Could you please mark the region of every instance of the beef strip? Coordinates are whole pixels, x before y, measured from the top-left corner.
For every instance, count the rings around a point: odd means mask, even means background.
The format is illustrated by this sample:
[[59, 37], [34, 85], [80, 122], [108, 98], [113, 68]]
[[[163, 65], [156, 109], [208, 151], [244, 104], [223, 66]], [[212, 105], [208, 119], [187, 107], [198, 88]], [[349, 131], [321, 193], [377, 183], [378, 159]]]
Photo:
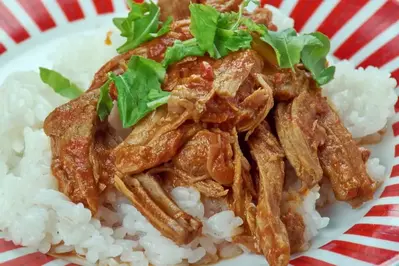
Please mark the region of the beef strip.
[[130, 200], [137, 210], [147, 218], [153, 226], [157, 229], [166, 237], [171, 239], [176, 243], [180, 245], [189, 244], [201, 231], [202, 226], [201, 222], [181, 210], [168, 196], [153, 176], [146, 174], [142, 174], [135, 176], [121, 178], [117, 176], [115, 178], [115, 186]]
[[325, 106], [314, 100], [316, 96], [305, 91], [296, 98], [289, 104], [279, 102], [275, 116], [276, 127], [281, 144], [289, 161], [296, 171], [299, 178], [310, 188], [317, 184], [321, 180], [323, 173], [318, 157], [318, 148], [324, 143], [325, 135], [324, 129], [319, 124], [319, 119], [328, 110]]
[[277, 101], [289, 101], [300, 95], [302, 92], [311, 90], [313, 85], [310, 78], [309, 74], [304, 70], [295, 66], [295, 73], [290, 69], [280, 69], [266, 68], [265, 74], [265, 78], [269, 85], [272, 87], [274, 96]]
[[368, 154], [364, 149], [359, 149], [350, 132], [345, 128], [336, 112], [331, 109], [325, 99], [320, 96], [316, 99], [325, 106], [327, 112], [319, 122], [324, 129], [327, 136], [324, 144], [319, 148], [319, 158], [325, 175], [330, 179], [335, 196], [338, 200], [347, 201], [354, 207], [358, 207], [365, 201], [372, 199], [377, 186], [376, 182], [368, 175], [365, 164]]
[[179, 148], [201, 128], [199, 124], [190, 125], [184, 126], [183, 124], [189, 117], [186, 113], [181, 116], [171, 115], [167, 112], [167, 107], [163, 106], [148, 115], [134, 126], [133, 130], [127, 138], [117, 147], [113, 150], [112, 155], [115, 159], [116, 169], [123, 174], [136, 174], [169, 161], [175, 156]]
[[173, 162], [176, 168], [195, 178], [204, 179], [211, 178], [219, 183], [223, 185], [229, 185], [233, 182], [234, 170], [232, 149], [230, 143], [230, 134], [223, 132], [214, 132], [207, 130], [201, 130], [189, 141], [185, 145], [173, 159]]
[[290, 250], [289, 241], [286, 229], [283, 223], [280, 219], [280, 207], [283, 189], [284, 177], [284, 153], [277, 140], [268, 130], [268, 125], [264, 123], [259, 126], [249, 138], [248, 142], [251, 154], [257, 164], [259, 172], [259, 180], [258, 203], [256, 213], [256, 235], [259, 247], [268, 261], [270, 265], [287, 265], [290, 257]]
[[44, 129], [46, 134], [51, 137], [52, 159], [52, 172], [59, 182], [59, 190], [71, 199], [75, 203], [82, 203], [91, 210], [93, 214], [97, 212], [99, 194], [98, 181], [100, 177], [96, 180], [93, 168], [93, 163], [98, 159], [94, 155], [94, 135], [96, 131], [97, 117], [96, 107], [99, 95], [99, 91], [95, 90], [85, 94], [74, 100], [55, 109], [46, 119], [44, 123]]

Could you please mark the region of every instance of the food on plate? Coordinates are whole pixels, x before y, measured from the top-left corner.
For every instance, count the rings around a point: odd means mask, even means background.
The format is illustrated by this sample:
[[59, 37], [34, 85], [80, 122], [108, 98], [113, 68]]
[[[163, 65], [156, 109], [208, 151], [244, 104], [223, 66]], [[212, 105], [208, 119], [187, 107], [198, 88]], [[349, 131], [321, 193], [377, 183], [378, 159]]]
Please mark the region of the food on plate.
[[[3, 143], [0, 155], [0, 203], [10, 215], [0, 217], [0, 229], [15, 243], [37, 248], [41, 251], [81, 264], [118, 265], [199, 265], [210, 264], [248, 252], [263, 255], [270, 265], [288, 265], [291, 254], [307, 250], [319, 230], [327, 226], [329, 219], [321, 216], [316, 208], [330, 203], [330, 196], [358, 208], [373, 197], [374, 192], [383, 181], [385, 169], [376, 158], [370, 158], [370, 152], [358, 144], [359, 139], [382, 133], [393, 110], [395, 82], [377, 69], [353, 70], [344, 62], [336, 64], [327, 61], [330, 45], [328, 38], [321, 33], [299, 34], [293, 29], [290, 20], [274, 9], [258, 7], [251, 11], [247, 10], [248, 5], [256, 5], [256, 1], [159, 1], [157, 5], [153, 3], [128, 3], [131, 10], [127, 18], [116, 18], [112, 21], [125, 39], [116, 50], [120, 54], [112, 57], [105, 52], [102, 64], [94, 64], [85, 82], [81, 82], [82, 73], [76, 70], [74, 64], [67, 70], [63, 62], [56, 63], [54, 69], [40, 68], [41, 84], [36, 73], [26, 73], [11, 77], [0, 88], [9, 109], [1, 122], [0, 139], [11, 139]], [[366, 102], [373, 101], [367, 93], [381, 85], [385, 93], [376, 104], [381, 115], [377, 126], [354, 116], [362, 111], [362, 103], [349, 107], [339, 103], [344, 91], [350, 102], [357, 95]], [[27, 115], [11, 108], [17, 92], [26, 103]], [[372, 72], [380, 82], [365, 86], [361, 78]], [[79, 45], [75, 52], [86, 54], [90, 48]]]

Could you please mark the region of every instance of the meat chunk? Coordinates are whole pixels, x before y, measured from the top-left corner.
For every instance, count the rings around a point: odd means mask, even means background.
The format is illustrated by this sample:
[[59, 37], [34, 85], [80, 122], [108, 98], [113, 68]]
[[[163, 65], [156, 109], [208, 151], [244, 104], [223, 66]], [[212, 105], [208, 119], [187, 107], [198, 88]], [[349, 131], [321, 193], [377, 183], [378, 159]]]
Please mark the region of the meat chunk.
[[324, 129], [327, 136], [324, 144], [319, 148], [319, 158], [325, 175], [330, 179], [335, 196], [338, 200], [347, 201], [354, 207], [358, 207], [364, 202], [373, 198], [377, 185], [370, 177], [367, 172], [364, 160], [367, 155], [358, 147], [349, 131], [343, 125], [338, 116], [328, 105], [327, 101], [320, 96], [317, 100], [323, 104], [328, 111], [319, 122]]
[[201, 232], [202, 223], [181, 210], [168, 196], [153, 176], [146, 174], [142, 174], [137, 176], [121, 178], [117, 176], [115, 179], [115, 185], [132, 203], [150, 222], [158, 230], [166, 237], [171, 239], [179, 245], [188, 244]]
[[269, 71], [265, 74], [265, 78], [268, 83], [273, 89], [274, 97], [279, 101], [289, 101], [300, 95], [303, 91], [309, 91], [311, 88], [310, 76], [308, 75], [306, 71], [296, 67], [294, 72], [290, 69], [268, 69]]
[[252, 50], [247, 50], [239, 52], [232, 53], [225, 57], [221, 60], [217, 60], [212, 66], [214, 70], [215, 79], [213, 83], [213, 87], [216, 93], [221, 96], [227, 96], [234, 97], [241, 86], [251, 73], [260, 73], [263, 67], [263, 62], [261, 58], [257, 53]]
[[199, 125], [189, 126], [181, 126], [188, 118], [187, 113], [180, 116], [169, 115], [166, 107], [162, 107], [148, 115], [137, 124], [135, 126], [129, 136], [117, 147], [113, 150], [112, 155], [115, 159], [116, 169], [123, 174], [137, 174], [171, 160], [178, 150], [200, 127]]
[[100, 91], [96, 90], [91, 92], [87, 93], [76, 99], [55, 109], [46, 119], [44, 123], [44, 129], [46, 134], [51, 138], [52, 160], [52, 172], [59, 182], [59, 190], [71, 199], [74, 203], [82, 203], [94, 213], [96, 213], [98, 207], [99, 187], [94, 174], [93, 163], [98, 159], [94, 156], [90, 156], [94, 153], [94, 136], [96, 129], [97, 119], [96, 107]]
[[[273, 105], [273, 97], [272, 89], [265, 81], [260, 73], [263, 66], [261, 57], [254, 50], [249, 50], [233, 53], [220, 60], [216, 61], [207, 57], [190, 59], [171, 67], [168, 73], [168, 77], [164, 89], [172, 92], [168, 105], [170, 111], [178, 114], [188, 110], [191, 114], [195, 121], [218, 124], [219, 127], [226, 131], [231, 129], [237, 126], [238, 131], [251, 131], [266, 117]], [[204, 68], [200, 66], [205, 65], [210, 68], [215, 78], [211, 79], [204, 77]]]
[[223, 132], [214, 132], [207, 130], [201, 130], [189, 141], [185, 145], [177, 155], [173, 158], [173, 162], [176, 168], [181, 170], [197, 179], [197, 178], [204, 179], [211, 178], [219, 183], [223, 185], [230, 185], [233, 181], [234, 174], [233, 155], [232, 149], [230, 143], [230, 134]]
[[185, 187], [189, 187], [191, 186], [198, 190], [203, 196], [210, 198], [220, 198], [224, 197], [228, 194], [229, 190], [224, 188], [221, 184], [211, 179], [202, 180], [202, 178], [196, 178], [187, 174], [185, 172], [175, 168], [171, 167], [172, 168], [154, 169], [158, 171], [165, 172], [164, 177], [164, 182], [163, 186], [165, 187], [175, 188], [180, 186]]
[[247, 16], [252, 19], [255, 23], [264, 25], [270, 30], [275, 31], [278, 29], [277, 28], [272, 22], [272, 18], [273, 14], [272, 13], [269, 9], [260, 7], [257, 7], [252, 13], [244, 14]]
[[284, 153], [277, 140], [268, 130], [266, 124], [261, 124], [248, 139], [251, 154], [257, 164], [259, 172], [259, 180], [258, 203], [256, 211], [256, 234], [259, 246], [268, 261], [270, 265], [287, 265], [290, 257], [290, 250], [289, 241], [286, 229], [283, 223], [280, 219], [280, 207], [283, 189], [284, 177]]
[[299, 178], [310, 188], [319, 182], [323, 176], [323, 172], [318, 157], [318, 148], [324, 143], [325, 137], [325, 131], [319, 124], [320, 117], [327, 111], [326, 106], [315, 100], [315, 95], [305, 91], [298, 96], [291, 104], [279, 103], [277, 109], [275, 117], [276, 127], [281, 144], [289, 161], [296, 171]]
[[161, 10], [161, 17], [160, 15], [161, 20], [165, 21], [169, 16], [173, 17], [174, 20], [178, 20], [185, 19], [190, 17], [190, 13], [189, 6], [190, 2], [195, 3], [199, 2], [198, 1], [186, 0], [158, 0], [158, 3], [157, 3]]

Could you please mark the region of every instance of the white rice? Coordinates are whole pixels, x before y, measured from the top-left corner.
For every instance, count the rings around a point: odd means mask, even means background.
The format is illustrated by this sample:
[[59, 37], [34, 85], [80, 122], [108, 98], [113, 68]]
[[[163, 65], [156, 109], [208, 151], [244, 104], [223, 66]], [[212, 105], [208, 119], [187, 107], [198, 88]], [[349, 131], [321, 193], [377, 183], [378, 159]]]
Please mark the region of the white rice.
[[[61, 254], [74, 251], [87, 259], [77, 261], [89, 265], [97, 263], [101, 265], [119, 265], [114, 258], [118, 257], [124, 265], [145, 266], [150, 264], [157, 265], [172, 265], [188, 261], [192, 263], [199, 261], [206, 253], [215, 254], [219, 247], [221, 257], [228, 258], [240, 253], [238, 247], [229, 243], [243, 221], [231, 211], [224, 211], [206, 218], [199, 192], [192, 188], [177, 188], [172, 191], [173, 198], [181, 208], [202, 221], [204, 235], [189, 245], [180, 247], [164, 237], [123, 197], [115, 191], [110, 191], [104, 201], [113, 206], [116, 212], [101, 206], [97, 217], [91, 217], [91, 213], [80, 204], [73, 204], [62, 194], [57, 191], [57, 185], [50, 169], [51, 155], [49, 140], [42, 129], [44, 119], [53, 109], [66, 101], [41, 82], [37, 72], [19, 72], [11, 75], [0, 87], [0, 104], [1, 108], [0, 125], [0, 230], [6, 234], [7, 238], [15, 243], [36, 248], [45, 253], [49, 251], [52, 245], [59, 245], [50, 251]], [[362, 70], [354, 70], [347, 62], [337, 63], [337, 79], [324, 88], [325, 93], [333, 101], [346, 125], [356, 137], [373, 133], [384, 127], [392, 112], [395, 96], [392, 89], [395, 85], [388, 75], [373, 68]], [[87, 88], [95, 72], [105, 62], [116, 54], [115, 49], [120, 43], [117, 34], [112, 34], [113, 46], [104, 45], [105, 34], [95, 34], [90, 36], [79, 36], [71, 38], [57, 49], [58, 53], [50, 57], [54, 60], [54, 69], [62, 73], [83, 88]], [[316, 237], [318, 230], [328, 225], [328, 218], [322, 218], [315, 208], [315, 202], [320, 197], [319, 188], [313, 188], [303, 199], [303, 204], [297, 209], [303, 215], [306, 226], [306, 240]], [[274, 14], [273, 21], [280, 30], [293, 26], [293, 21], [276, 9], [269, 7]], [[385, 170], [379, 164], [378, 159], [372, 159], [367, 164], [368, 170], [378, 181], [384, 176]]]
[[394, 105], [397, 99], [397, 96], [394, 90], [396, 86], [396, 80], [390, 77], [390, 73], [383, 70], [370, 66], [365, 69], [362, 68], [356, 69], [351, 62], [345, 60], [336, 64], [336, 73], [333, 81], [323, 86], [323, 94], [328, 97], [337, 109], [344, 124], [352, 134], [354, 138], [360, 138], [374, 133], [382, 129], [386, 126], [388, 120], [394, 113]]
[[273, 15], [272, 18], [272, 20], [273, 24], [277, 26], [278, 31], [282, 31], [289, 28], [293, 28], [294, 26], [294, 20], [283, 13], [278, 9], [275, 7], [271, 5], [265, 5], [265, 7], [271, 11]]

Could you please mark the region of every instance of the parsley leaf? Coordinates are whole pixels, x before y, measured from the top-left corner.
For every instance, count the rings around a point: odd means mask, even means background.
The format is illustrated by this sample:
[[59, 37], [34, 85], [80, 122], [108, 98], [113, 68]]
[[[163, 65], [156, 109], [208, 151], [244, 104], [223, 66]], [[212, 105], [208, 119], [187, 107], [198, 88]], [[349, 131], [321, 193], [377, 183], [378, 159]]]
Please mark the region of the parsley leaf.
[[214, 43], [218, 20], [220, 13], [213, 7], [200, 4], [190, 4], [189, 8], [191, 13], [191, 21], [190, 30], [192, 34], [198, 42], [198, 44], [202, 50], [208, 52], [212, 57], [216, 57], [216, 52], [214, 47]]
[[215, 46], [217, 50], [217, 57], [215, 58], [220, 58], [226, 56], [229, 52], [233, 52], [237, 51], [241, 49], [247, 49], [251, 48], [252, 37], [249, 32], [243, 30], [239, 30], [235, 31], [218, 29], [217, 34], [215, 40]]
[[323, 45], [318, 39], [313, 36], [309, 35], [300, 35], [299, 37], [294, 29], [290, 28], [283, 31], [279, 32], [268, 31], [263, 34], [260, 39], [264, 41], [271, 46], [274, 50], [276, 54], [277, 62], [281, 68], [289, 68], [293, 69], [294, 65], [299, 63], [301, 59], [301, 53], [305, 45], [319, 46]]
[[149, 3], [145, 2], [141, 4], [135, 3], [132, 1], [128, 1], [129, 5], [131, 9], [129, 13], [127, 18], [114, 18], [113, 21], [114, 25], [121, 31], [121, 36], [127, 38], [126, 42], [122, 46], [117, 49], [118, 53], [123, 53], [128, 51], [137, 47], [143, 43], [165, 34], [170, 30], [170, 26], [173, 20], [170, 18], [163, 24], [160, 30], [158, 30], [160, 23], [159, 19], [160, 15], [160, 9], [157, 5], [152, 2]]
[[100, 94], [99, 99], [97, 105], [97, 113], [101, 121], [104, 121], [106, 117], [110, 114], [113, 107], [113, 101], [109, 94], [109, 88], [111, 81], [109, 80], [101, 87], [100, 88]]
[[110, 78], [115, 84], [118, 94], [117, 102], [121, 120], [124, 128], [131, 127], [153, 110], [162, 105], [167, 103], [170, 92], [162, 91], [161, 87], [161, 83], [164, 79], [166, 72], [162, 65], [152, 60], [137, 56], [132, 56], [128, 64], [128, 68], [125, 73], [118, 76], [113, 73], [110, 73]]
[[302, 61], [305, 66], [311, 73], [316, 82], [320, 85], [324, 85], [330, 81], [334, 78], [335, 70], [334, 66], [327, 67], [327, 63], [326, 56], [328, 55], [330, 48], [330, 42], [327, 36], [319, 32], [316, 32], [311, 34], [302, 36], [311, 36], [317, 38], [322, 45], [318, 45], [313, 43], [309, 43], [305, 45], [301, 53], [301, 57]]
[[169, 66], [169, 65], [179, 61], [189, 56], [203, 56], [205, 53], [199, 46], [196, 40], [197, 39], [191, 39], [183, 42], [179, 40], [175, 41], [174, 45], [172, 47], [168, 47], [165, 53], [165, 55], [162, 64], [165, 67]]
[[74, 99], [80, 96], [83, 92], [83, 90], [81, 89], [76, 85], [56, 71], [41, 67], [39, 68], [40, 72], [40, 77], [43, 82], [51, 87], [57, 93], [65, 97], [70, 99]]

